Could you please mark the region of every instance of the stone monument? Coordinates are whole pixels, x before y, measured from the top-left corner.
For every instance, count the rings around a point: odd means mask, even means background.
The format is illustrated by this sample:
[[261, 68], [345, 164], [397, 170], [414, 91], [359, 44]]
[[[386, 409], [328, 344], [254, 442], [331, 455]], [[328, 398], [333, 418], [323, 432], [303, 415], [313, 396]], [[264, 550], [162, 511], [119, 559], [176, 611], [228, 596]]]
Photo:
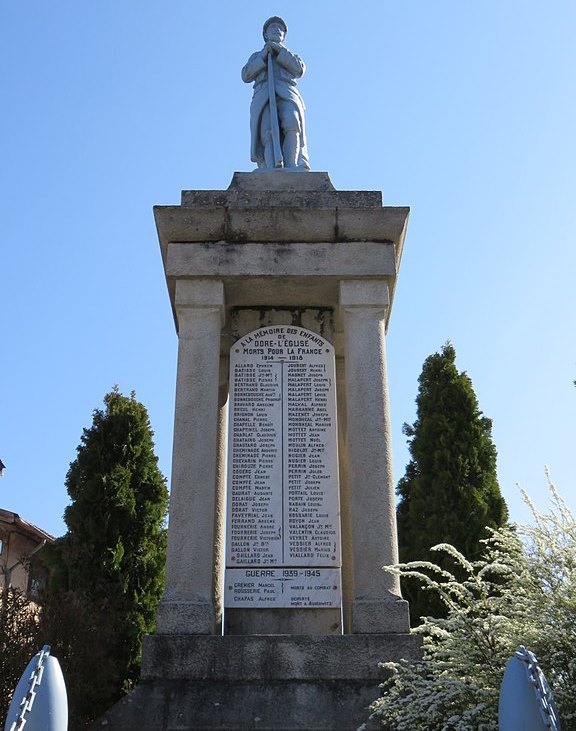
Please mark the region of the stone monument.
[[386, 362], [386, 335], [409, 213], [407, 208], [383, 207], [381, 192], [335, 190], [327, 173], [308, 171], [303, 104], [293, 82], [305, 70], [302, 62], [283, 45], [286, 23], [275, 16], [264, 23], [265, 48], [249, 57], [242, 79], [255, 82], [251, 113], [252, 156], [260, 167], [253, 173], [234, 173], [229, 189], [183, 191], [180, 205], [154, 208], [163, 262], [178, 338], [178, 354], [173, 459], [165, 595], [158, 609], [156, 635], [145, 638], [141, 684], [103, 718], [101, 724], [114, 731], [165, 729], [354, 729], [367, 719], [366, 707], [378, 695], [379, 662], [419, 656], [419, 639], [409, 636], [408, 606], [401, 596], [398, 579], [381, 569], [398, 561]]

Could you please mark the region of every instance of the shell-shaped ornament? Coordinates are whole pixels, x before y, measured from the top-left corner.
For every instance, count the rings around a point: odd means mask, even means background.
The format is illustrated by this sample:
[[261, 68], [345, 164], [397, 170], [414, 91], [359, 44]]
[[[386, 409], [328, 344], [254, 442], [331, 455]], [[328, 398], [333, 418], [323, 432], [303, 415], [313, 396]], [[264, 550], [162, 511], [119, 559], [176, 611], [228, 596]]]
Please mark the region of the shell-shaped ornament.
[[520, 646], [517, 652], [507, 663], [502, 683], [499, 704], [499, 731], [561, 731], [558, 715], [550, 688], [534, 654], [528, 650], [524, 646]]
[[33, 657], [27, 666], [14, 692], [3, 731], [21, 731], [24, 727], [26, 731], [67, 731], [68, 723], [68, 708], [66, 688], [64, 678], [58, 660], [50, 654], [50, 647], [46, 645], [38, 654]]

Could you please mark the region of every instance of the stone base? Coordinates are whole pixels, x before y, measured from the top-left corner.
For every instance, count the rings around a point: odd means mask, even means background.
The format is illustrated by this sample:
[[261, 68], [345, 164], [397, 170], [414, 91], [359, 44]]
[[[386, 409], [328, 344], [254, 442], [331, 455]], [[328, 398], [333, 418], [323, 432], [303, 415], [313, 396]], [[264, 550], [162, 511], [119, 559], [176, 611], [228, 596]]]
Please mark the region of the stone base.
[[226, 609], [224, 613], [224, 634], [229, 635], [329, 635], [342, 636], [342, 616], [340, 608], [314, 609], [272, 609]]
[[329, 729], [352, 731], [367, 721], [369, 704], [379, 696], [379, 686], [384, 676], [379, 662], [419, 658], [421, 651], [420, 637], [402, 634], [331, 637], [295, 636], [230, 636], [218, 637], [154, 635], [145, 639], [141, 683], [97, 722], [93, 728], [111, 731], [154, 731], [209, 729], [247, 731], [251, 729], [282, 731]]
[[295, 191], [301, 190], [310, 191], [336, 191], [327, 172], [314, 172], [303, 170], [282, 170], [257, 170], [249, 173], [243, 172], [235, 172], [231, 182], [229, 188], [238, 190]]
[[396, 597], [392, 600], [385, 601], [371, 600], [355, 600], [352, 604], [352, 613], [351, 630], [353, 634], [378, 634], [383, 632], [390, 633], [407, 633], [410, 629], [409, 603], [405, 600]]
[[248, 173], [235, 172], [228, 190], [182, 190], [181, 207], [199, 209], [222, 207], [233, 208], [277, 208], [287, 207], [291, 209], [330, 208], [334, 207], [360, 209], [382, 208], [382, 193], [378, 191], [341, 191], [335, 189], [327, 172], [311, 172], [268, 171]]
[[159, 603], [157, 614], [157, 630], [164, 635], [187, 634], [205, 634], [212, 635], [219, 630], [217, 626], [220, 618], [216, 618], [213, 605], [205, 602], [170, 601], [163, 600]]

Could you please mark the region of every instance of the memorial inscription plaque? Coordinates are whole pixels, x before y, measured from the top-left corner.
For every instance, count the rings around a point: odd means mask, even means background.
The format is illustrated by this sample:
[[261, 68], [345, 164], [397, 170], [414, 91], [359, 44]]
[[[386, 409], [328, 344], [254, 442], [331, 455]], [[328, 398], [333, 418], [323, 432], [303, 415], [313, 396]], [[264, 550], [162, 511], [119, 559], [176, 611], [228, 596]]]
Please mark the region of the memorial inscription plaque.
[[230, 391], [228, 476], [226, 606], [319, 607], [340, 605], [340, 515], [339, 504], [334, 349], [330, 343], [315, 333], [300, 327], [270, 326], [253, 331], [235, 343], [230, 353]]

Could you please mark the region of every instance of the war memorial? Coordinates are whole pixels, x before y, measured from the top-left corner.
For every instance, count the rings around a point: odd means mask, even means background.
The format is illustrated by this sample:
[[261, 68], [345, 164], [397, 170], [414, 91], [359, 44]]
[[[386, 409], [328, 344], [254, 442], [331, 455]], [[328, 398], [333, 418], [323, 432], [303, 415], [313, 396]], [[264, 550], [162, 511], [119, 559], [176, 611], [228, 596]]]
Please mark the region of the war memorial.
[[249, 57], [241, 78], [254, 86], [250, 113], [251, 157], [257, 168], [252, 172], [235, 172], [227, 190], [184, 190], [179, 204], [154, 208], [167, 285], [178, 338], [178, 356], [171, 493], [165, 594], [158, 608], [156, 633], [144, 639], [141, 683], [101, 719], [97, 726], [116, 731], [186, 729], [355, 729], [367, 720], [367, 706], [377, 697], [382, 675], [378, 662], [419, 656], [419, 640], [409, 635], [408, 603], [401, 598], [398, 579], [381, 568], [398, 561], [386, 359], [386, 336], [410, 209], [383, 206], [381, 192], [335, 190], [328, 173], [311, 171], [306, 140], [305, 107], [295, 82], [304, 72], [304, 62], [285, 45], [286, 22], [275, 16], [263, 25], [264, 46]]

